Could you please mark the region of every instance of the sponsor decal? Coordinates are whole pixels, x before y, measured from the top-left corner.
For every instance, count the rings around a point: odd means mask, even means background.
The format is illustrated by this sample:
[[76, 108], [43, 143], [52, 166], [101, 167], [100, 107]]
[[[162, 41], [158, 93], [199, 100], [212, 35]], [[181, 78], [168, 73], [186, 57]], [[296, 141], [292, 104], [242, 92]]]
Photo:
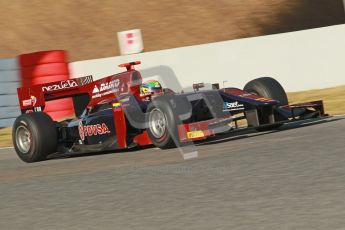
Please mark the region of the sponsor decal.
[[52, 85], [44, 86], [42, 87], [42, 91], [44, 92], [48, 92], [60, 90], [65, 89], [76, 87], [78, 86], [76, 80], [64, 80], [66, 81], [61, 81], [60, 83]]
[[37, 98], [34, 96], [30, 96], [30, 99], [27, 99], [22, 101], [22, 105], [26, 107], [27, 106], [35, 106], [37, 102]]
[[93, 82], [93, 76], [91, 75], [87, 75], [89, 76], [85, 76], [80, 78], [75, 79], [78, 81], [78, 85], [81, 86], [88, 84], [92, 82]]
[[97, 98], [114, 93], [120, 92], [119, 91], [120, 80], [118, 79], [114, 79], [109, 82], [101, 83], [99, 86], [95, 85], [95, 86], [92, 93], [93, 93], [92, 99]]
[[98, 93], [100, 92], [97, 86], [98, 85], [95, 85], [93, 91], [92, 92], [93, 94]]
[[247, 97], [255, 95], [256, 94], [247, 93], [239, 95], [241, 97]]
[[35, 106], [37, 102], [37, 98], [34, 96], [29, 97], [31, 98], [32, 105]]
[[28, 100], [23, 100], [22, 103], [23, 106], [31, 106], [32, 102], [31, 103], [31, 99], [26, 99]]
[[229, 111], [240, 110], [244, 109], [244, 105], [239, 103], [240, 102], [236, 101], [234, 102], [224, 102], [224, 107], [222, 108], [226, 111]]
[[42, 111], [42, 107], [34, 107], [34, 111], [37, 112], [41, 112]]
[[42, 107], [35, 107], [32, 109], [24, 110], [26, 114], [27, 113], [40, 112], [42, 112]]
[[258, 97], [260, 98], [255, 98], [255, 100], [262, 101], [271, 101], [273, 100], [263, 97]]
[[79, 124], [79, 134], [82, 141], [84, 141], [86, 136], [93, 136], [102, 135], [110, 133], [110, 131], [106, 124], [105, 123], [92, 125], [86, 125], [84, 126], [81, 121]]
[[187, 132], [187, 138], [190, 139], [204, 137], [205, 135], [203, 131], [199, 130], [200, 131], [193, 131]]
[[120, 80], [119, 79], [115, 79], [109, 82], [102, 83], [100, 86], [100, 92], [102, 92], [106, 90], [110, 90], [113, 89], [118, 88], [119, 84], [120, 84]]

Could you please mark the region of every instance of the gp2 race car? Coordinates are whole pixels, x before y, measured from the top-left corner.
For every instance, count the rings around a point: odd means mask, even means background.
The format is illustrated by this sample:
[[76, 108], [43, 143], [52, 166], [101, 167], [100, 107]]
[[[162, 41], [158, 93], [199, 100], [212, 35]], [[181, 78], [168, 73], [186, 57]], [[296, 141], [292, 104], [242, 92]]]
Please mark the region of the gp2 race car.
[[[325, 115], [322, 101], [317, 101], [292, 105], [288, 105], [287, 95], [281, 85], [272, 78], [266, 77], [253, 80], [246, 84], [243, 90], [236, 88], [229, 88], [198, 91], [187, 93], [176, 93], [168, 89], [158, 90], [159, 94], [155, 95], [144, 87], [151, 87], [145, 85], [139, 71], [133, 67], [141, 62], [132, 62], [119, 65], [127, 71], [95, 81], [89, 77], [73, 79], [32, 86], [28, 88], [18, 88], [18, 96], [22, 114], [16, 120], [13, 126], [13, 142], [16, 153], [24, 162], [34, 162], [44, 160], [52, 153], [82, 153], [115, 150], [151, 145], [164, 149], [178, 146], [198, 140], [202, 140], [220, 133], [229, 132], [237, 128], [237, 121], [246, 120], [249, 127], [253, 127], [259, 131], [275, 129], [285, 123], [299, 119], [313, 118]], [[75, 118], [61, 121], [53, 121], [51, 117], [44, 112], [45, 102], [68, 97], [73, 99]], [[159, 88], [159, 84], [150, 82], [151, 86]]]

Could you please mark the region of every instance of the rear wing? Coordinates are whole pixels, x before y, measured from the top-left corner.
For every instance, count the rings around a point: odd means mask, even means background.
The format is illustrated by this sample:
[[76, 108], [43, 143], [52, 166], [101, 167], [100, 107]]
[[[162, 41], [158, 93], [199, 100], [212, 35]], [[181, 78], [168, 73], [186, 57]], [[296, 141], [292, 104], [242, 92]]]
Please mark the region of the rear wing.
[[84, 84], [85, 86], [93, 82], [93, 78], [91, 75], [84, 77], [59, 81], [51, 82], [43, 84], [33, 85], [29, 87], [21, 87], [17, 89], [18, 98], [20, 107], [22, 113], [35, 112], [39, 112], [44, 110], [45, 105], [46, 101], [50, 101], [68, 97], [72, 97], [76, 95], [87, 94], [88, 87], [83, 88]]
[[139, 88], [142, 83], [142, 78], [139, 72], [132, 68], [127, 67], [138, 63], [134, 62], [132, 63], [126, 63], [121, 67], [126, 67], [127, 71], [113, 75], [94, 81], [92, 76], [88, 76], [79, 78], [52, 82], [44, 84], [35, 85], [28, 87], [22, 87], [17, 89], [19, 103], [22, 114], [30, 112], [40, 112], [44, 110], [46, 102], [69, 97], [73, 98], [73, 102], [76, 116], [80, 116], [86, 107], [104, 103], [115, 99], [118, 95], [131, 92], [135, 95], [139, 94]]

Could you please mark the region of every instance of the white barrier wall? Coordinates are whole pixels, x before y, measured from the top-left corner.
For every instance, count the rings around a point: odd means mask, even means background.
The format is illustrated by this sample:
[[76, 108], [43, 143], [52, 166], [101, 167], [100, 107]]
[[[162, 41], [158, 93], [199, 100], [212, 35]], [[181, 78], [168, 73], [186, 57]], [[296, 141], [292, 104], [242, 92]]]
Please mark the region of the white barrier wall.
[[0, 127], [4, 127], [11, 126], [16, 118], [20, 113], [19, 105], [18, 100], [17, 93], [17, 89], [20, 85], [20, 80], [18, 70], [18, 63], [16, 58], [8, 58], [4, 59], [0, 59]]
[[[211, 83], [218, 83], [228, 87], [233, 86], [241, 88], [249, 81], [255, 78], [263, 76], [271, 76], [277, 79], [287, 91], [296, 91], [336, 86], [345, 84], [345, 68], [343, 63], [345, 59], [345, 25], [334, 26], [289, 33], [228, 41], [180, 48], [123, 56], [74, 62], [69, 64], [72, 77], [79, 77], [91, 75], [96, 79], [123, 71], [123, 68], [116, 67], [118, 64], [141, 59], [142, 64], [137, 67], [141, 72], [143, 77], [156, 78], [160, 80], [164, 86], [179, 91], [183, 88], [189, 87], [194, 83], [200, 82]], [[0, 128], [12, 125], [14, 120], [20, 113], [17, 100], [16, 89], [20, 84], [17, 59], [13, 58], [0, 59]]]
[[73, 77], [92, 75], [97, 79], [124, 70], [116, 66], [121, 63], [137, 60], [143, 61], [141, 65], [136, 68], [142, 70], [152, 70], [160, 66], [170, 67], [177, 76], [183, 87], [188, 87], [197, 82], [220, 83], [229, 86], [243, 87], [248, 81], [261, 76], [271, 76], [279, 80], [287, 91], [296, 91], [329, 87], [345, 84], [345, 68], [343, 63], [345, 59], [345, 25], [334, 26], [274, 35], [242, 39], [194, 46], [123, 56], [75, 62], [70, 64], [71, 73]]

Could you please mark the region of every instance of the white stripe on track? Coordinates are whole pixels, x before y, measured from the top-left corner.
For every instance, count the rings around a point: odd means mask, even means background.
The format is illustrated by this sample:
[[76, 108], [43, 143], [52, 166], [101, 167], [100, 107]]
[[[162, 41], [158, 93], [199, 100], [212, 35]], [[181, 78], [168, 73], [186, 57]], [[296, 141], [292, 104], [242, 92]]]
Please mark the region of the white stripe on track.
[[2, 147], [4, 148], [0, 148], [0, 150], [11, 149], [14, 147]]

